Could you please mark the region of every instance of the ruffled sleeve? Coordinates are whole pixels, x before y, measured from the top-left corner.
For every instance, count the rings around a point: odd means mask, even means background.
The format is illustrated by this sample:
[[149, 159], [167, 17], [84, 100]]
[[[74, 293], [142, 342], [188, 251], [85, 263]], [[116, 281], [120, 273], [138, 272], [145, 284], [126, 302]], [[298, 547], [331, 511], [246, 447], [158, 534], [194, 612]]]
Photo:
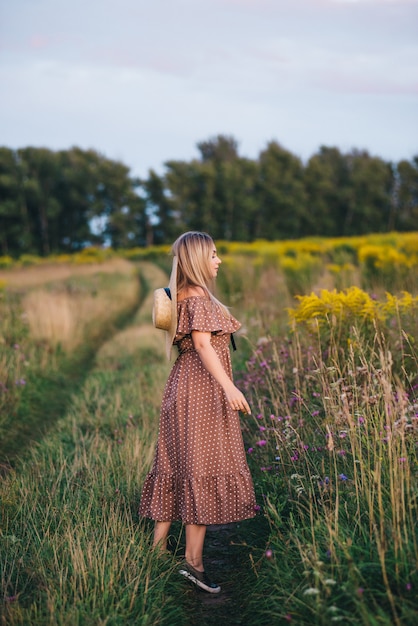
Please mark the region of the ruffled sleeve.
[[178, 302], [178, 316], [177, 335], [183, 336], [191, 334], [193, 330], [218, 334], [232, 333], [239, 329], [241, 325], [233, 316], [225, 317], [222, 311], [210, 300], [203, 296], [194, 296]]

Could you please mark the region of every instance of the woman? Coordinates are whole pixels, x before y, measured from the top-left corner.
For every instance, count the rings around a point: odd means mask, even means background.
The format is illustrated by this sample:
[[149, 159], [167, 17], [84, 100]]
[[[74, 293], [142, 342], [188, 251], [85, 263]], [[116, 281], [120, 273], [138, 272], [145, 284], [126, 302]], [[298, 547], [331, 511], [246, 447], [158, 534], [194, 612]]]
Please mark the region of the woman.
[[233, 383], [229, 346], [231, 334], [241, 325], [213, 295], [213, 285], [221, 263], [213, 241], [207, 233], [187, 232], [177, 239], [172, 248], [173, 266], [170, 283], [174, 313], [173, 331], [167, 333], [169, 346], [176, 345], [179, 353], [167, 381], [162, 402], [157, 448], [152, 468], [146, 479], [141, 497], [140, 514], [155, 520], [154, 546], [165, 551], [171, 520], [182, 520], [186, 527], [185, 562], [179, 572], [197, 586], [211, 593], [219, 593], [220, 586], [210, 581], [203, 567], [203, 547], [207, 525], [228, 523], [253, 517], [255, 501], [252, 481], [245, 456], [238, 411], [250, 414], [250, 408], [243, 394]]

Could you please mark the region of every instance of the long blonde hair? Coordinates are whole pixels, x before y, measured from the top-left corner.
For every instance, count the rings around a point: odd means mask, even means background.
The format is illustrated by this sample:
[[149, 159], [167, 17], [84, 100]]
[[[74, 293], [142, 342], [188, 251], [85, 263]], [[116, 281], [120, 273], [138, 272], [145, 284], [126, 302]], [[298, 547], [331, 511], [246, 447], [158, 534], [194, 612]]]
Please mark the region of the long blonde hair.
[[173, 256], [177, 257], [177, 293], [190, 287], [198, 287], [202, 288], [207, 296], [214, 304], [220, 308], [222, 312], [226, 317], [230, 316], [228, 309], [215, 297], [214, 292], [215, 282], [213, 276], [212, 268], [210, 263], [215, 245], [212, 239], [207, 233], [195, 231], [190, 231], [181, 235], [174, 243], [171, 250]]

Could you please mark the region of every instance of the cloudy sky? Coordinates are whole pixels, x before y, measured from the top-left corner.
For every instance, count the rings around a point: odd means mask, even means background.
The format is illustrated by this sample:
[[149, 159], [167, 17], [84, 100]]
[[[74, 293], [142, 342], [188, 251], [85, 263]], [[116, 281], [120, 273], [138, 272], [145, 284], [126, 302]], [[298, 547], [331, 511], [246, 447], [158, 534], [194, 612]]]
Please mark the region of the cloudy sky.
[[273, 139], [306, 161], [322, 145], [337, 146], [344, 152], [356, 147], [390, 160], [408, 159], [418, 152], [418, 0], [0, 0], [0, 144], [15, 148], [30, 145], [61, 149], [77, 146], [96, 149], [112, 159], [123, 160], [137, 175], [145, 175], [150, 167], [162, 172], [163, 163], [170, 159], [191, 159], [197, 155], [196, 143], [221, 133], [235, 136], [241, 154], [254, 158]]

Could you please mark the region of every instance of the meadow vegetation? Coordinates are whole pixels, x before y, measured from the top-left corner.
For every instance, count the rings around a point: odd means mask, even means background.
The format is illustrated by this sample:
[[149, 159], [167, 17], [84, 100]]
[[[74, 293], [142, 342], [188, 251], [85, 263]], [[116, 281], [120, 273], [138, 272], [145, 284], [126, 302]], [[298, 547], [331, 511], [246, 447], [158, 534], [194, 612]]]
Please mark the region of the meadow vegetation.
[[[417, 510], [418, 376], [417, 344], [418, 332], [418, 234], [393, 234], [364, 237], [245, 244], [217, 242], [223, 264], [217, 281], [220, 294], [244, 324], [233, 356], [236, 379], [249, 398], [254, 414], [242, 417], [244, 441], [257, 492], [257, 519], [241, 524], [241, 546], [229, 546], [244, 553], [238, 574], [242, 603], [207, 606], [203, 619], [247, 624], [342, 624], [414, 626], [417, 614], [418, 564]], [[1, 271], [0, 396], [2, 472], [0, 515], [1, 624], [116, 624], [196, 624], [200, 600], [188, 592], [175, 573], [180, 546], [163, 562], [149, 552], [151, 525], [136, 516], [141, 484], [152, 459], [161, 393], [168, 370], [161, 335], [150, 324], [152, 288], [167, 284], [167, 248], [129, 250], [123, 255], [91, 249], [73, 258], [14, 264]]]

